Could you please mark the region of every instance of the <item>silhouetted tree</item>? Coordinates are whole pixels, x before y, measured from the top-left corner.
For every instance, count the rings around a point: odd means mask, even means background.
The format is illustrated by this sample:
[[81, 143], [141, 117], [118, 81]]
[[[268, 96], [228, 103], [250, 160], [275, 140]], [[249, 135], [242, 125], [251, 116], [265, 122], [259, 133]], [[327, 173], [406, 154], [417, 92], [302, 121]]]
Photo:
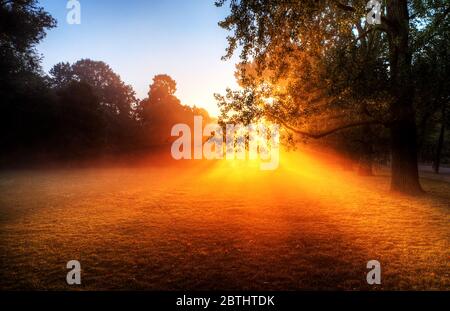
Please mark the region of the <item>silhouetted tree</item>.
[[[224, 28], [234, 32], [228, 37], [229, 43], [226, 57], [230, 57], [240, 45], [241, 49], [241, 58], [243, 62], [254, 61], [262, 68], [270, 68], [282, 73], [286, 65], [286, 59], [299, 51], [307, 56], [320, 55], [325, 58], [329, 56], [328, 51], [332, 51], [338, 46], [346, 49], [347, 43], [351, 43], [350, 49], [355, 46], [354, 41], [358, 42], [355, 48], [364, 50], [374, 32], [381, 32], [382, 48], [377, 49], [378, 56], [387, 60], [388, 83], [382, 93], [389, 95], [386, 105], [389, 118], [382, 123], [388, 125], [390, 132], [392, 166], [391, 189], [405, 193], [416, 194], [422, 192], [418, 177], [417, 153], [416, 116], [414, 106], [414, 90], [412, 72], [412, 55], [430, 39], [448, 15], [450, 8], [445, 1], [420, 1], [394, 0], [388, 1], [382, 7], [381, 24], [377, 25], [361, 24], [361, 19], [365, 14], [364, 9], [368, 1], [279, 1], [269, 2], [254, 0], [230, 1], [230, 15], [219, 24]], [[270, 106], [265, 110], [265, 114], [298, 134], [314, 137], [321, 137], [352, 127], [381, 123], [377, 118], [363, 118], [359, 110], [343, 109], [349, 117], [347, 122], [325, 130], [310, 132], [297, 128], [296, 115], [300, 115], [309, 111], [295, 109], [297, 103], [292, 99], [292, 105], [281, 111], [289, 113], [280, 115], [278, 110]], [[308, 84], [312, 86], [321, 73], [312, 75]], [[326, 68], [321, 66], [313, 66], [302, 69], [307, 72], [312, 68]], [[228, 0], [220, 0], [215, 3], [222, 7]], [[316, 97], [315, 102], [320, 101], [320, 97]], [[352, 98], [348, 102], [352, 108]], [[303, 86], [299, 84], [300, 92]], [[374, 104], [380, 104], [375, 99]]]
[[57, 145], [63, 155], [71, 158], [84, 157], [95, 154], [103, 147], [105, 146], [104, 135], [107, 120], [103, 117], [99, 99], [95, 94], [93, 88], [85, 82], [72, 81], [57, 91], [59, 99], [58, 104], [58, 122], [57, 127], [59, 134], [56, 139]]
[[71, 65], [67, 63], [60, 63], [55, 65], [50, 71], [52, 84], [55, 88], [60, 90], [65, 88], [73, 82], [79, 82], [84, 83], [90, 86], [93, 92], [98, 99], [98, 105], [95, 109], [101, 112], [104, 128], [98, 135], [102, 135], [104, 147], [108, 147], [112, 150], [119, 150], [125, 148], [132, 148], [132, 145], [137, 143], [137, 138], [139, 127], [135, 110], [137, 106], [137, 101], [134, 91], [131, 86], [125, 84], [121, 79], [106, 63], [99, 61], [94, 61], [87, 59], [83, 59]]
[[176, 90], [176, 82], [167, 75], [156, 76], [149, 92], [149, 98], [140, 103], [136, 98], [134, 90], [128, 85], [104, 62], [83, 59], [72, 64], [66, 63], [56, 64], [50, 71], [50, 76], [45, 76], [40, 67], [40, 59], [36, 52], [35, 47], [45, 35], [45, 30], [56, 26], [56, 21], [33, 0], [7, 1], [0, 0], [0, 122], [2, 159], [18, 159], [17, 154], [29, 159], [35, 156], [74, 158], [92, 156], [102, 153], [112, 153], [132, 151], [149, 145], [167, 142], [172, 125], [179, 122], [192, 123], [194, 114], [210, 118], [204, 109], [183, 106], [174, 94]]
[[38, 5], [36, 0], [23, 0], [21, 1], [0, 1], [0, 134], [0, 148], [5, 152], [20, 149], [24, 152], [33, 145], [42, 145], [46, 141], [41, 138], [49, 133], [49, 119], [51, 118], [53, 109], [47, 83], [41, 74], [41, 69], [39, 63], [39, 57], [35, 49], [36, 45], [45, 37], [45, 30], [56, 26], [56, 21]]
[[166, 144], [173, 140], [171, 136], [171, 128], [178, 123], [184, 123], [193, 126], [194, 115], [204, 116], [204, 122], [210, 122], [209, 114], [204, 109], [182, 105], [179, 99], [175, 96], [176, 88], [176, 82], [170, 76], [163, 74], [154, 76], [153, 83], [149, 86], [148, 98], [141, 101], [140, 108], [140, 118], [143, 125], [145, 145], [159, 145]]

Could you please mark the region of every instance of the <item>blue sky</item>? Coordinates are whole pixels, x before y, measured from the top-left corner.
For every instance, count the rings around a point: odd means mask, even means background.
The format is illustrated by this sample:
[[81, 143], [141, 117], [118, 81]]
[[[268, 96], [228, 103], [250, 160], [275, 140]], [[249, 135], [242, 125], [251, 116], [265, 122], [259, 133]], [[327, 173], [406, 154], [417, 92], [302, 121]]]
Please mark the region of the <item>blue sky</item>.
[[154, 75], [164, 73], [171, 75], [177, 82], [179, 88], [176, 94], [184, 104], [206, 107], [213, 115], [218, 112], [213, 96], [214, 91], [223, 93], [227, 86], [236, 87], [234, 72], [237, 57], [226, 62], [220, 59], [225, 53], [227, 32], [218, 27], [217, 23], [226, 16], [227, 9], [214, 7], [214, 0], [135, 0], [123, 1], [101, 0], [79, 0], [81, 7], [81, 25], [69, 25], [66, 21], [67, 10], [66, 8], [67, 0], [41, 0], [40, 4], [58, 21], [58, 27], [48, 32], [47, 36], [38, 47], [39, 52], [43, 54], [43, 67], [46, 72], [55, 64], [62, 61], [72, 62], [84, 58], [106, 61], [126, 83], [131, 84], [140, 98], [146, 97], [148, 87]]

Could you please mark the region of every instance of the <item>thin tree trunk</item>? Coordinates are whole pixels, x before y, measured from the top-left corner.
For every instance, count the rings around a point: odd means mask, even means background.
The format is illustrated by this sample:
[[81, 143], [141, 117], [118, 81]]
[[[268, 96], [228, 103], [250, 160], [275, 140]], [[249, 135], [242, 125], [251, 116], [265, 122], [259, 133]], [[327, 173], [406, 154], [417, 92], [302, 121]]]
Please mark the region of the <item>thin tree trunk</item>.
[[415, 129], [415, 123], [403, 121], [404, 122], [396, 122], [396, 124], [391, 127], [391, 154], [392, 160], [391, 169], [392, 173], [391, 180], [391, 190], [394, 191], [415, 195], [423, 192], [419, 180], [417, 160], [417, 155]]
[[434, 164], [433, 167], [436, 174], [439, 174], [441, 160], [441, 156], [444, 142], [445, 130], [445, 123], [446, 119], [445, 110], [445, 106], [442, 111], [442, 117], [440, 133], [437, 146]]
[[423, 192], [419, 180], [417, 157], [417, 129], [415, 117], [415, 112], [413, 106], [414, 90], [411, 77], [411, 53], [409, 49], [409, 18], [406, 0], [392, 0], [387, 2], [387, 17], [390, 22], [389, 43], [391, 82], [392, 92], [396, 99], [390, 107], [393, 122], [390, 129], [391, 135], [391, 151], [392, 163], [391, 190], [407, 194], [418, 194]]
[[373, 176], [373, 147], [372, 136], [373, 134], [371, 130], [370, 125], [365, 125], [362, 130], [362, 136], [363, 136], [361, 140], [362, 144], [362, 148], [359, 161], [358, 170], [358, 175], [363, 176]]
[[358, 168], [358, 175], [363, 176], [372, 176], [374, 175], [373, 170], [373, 162], [371, 156], [366, 156], [360, 160]]
[[342, 159], [340, 160], [340, 164], [343, 170], [346, 171], [351, 171], [353, 168], [352, 161], [351, 157], [352, 157], [350, 152], [344, 150]]

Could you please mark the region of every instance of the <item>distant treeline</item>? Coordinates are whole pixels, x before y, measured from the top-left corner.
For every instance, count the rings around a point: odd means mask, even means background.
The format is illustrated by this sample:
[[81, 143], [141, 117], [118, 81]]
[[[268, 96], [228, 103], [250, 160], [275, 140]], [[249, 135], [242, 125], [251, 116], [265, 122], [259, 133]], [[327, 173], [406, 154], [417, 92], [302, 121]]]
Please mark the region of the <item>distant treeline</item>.
[[[222, 112], [219, 122], [236, 122], [247, 123], [259, 118], [265, 118], [291, 127], [310, 125], [315, 133], [329, 129], [335, 119], [345, 125], [348, 121], [377, 120], [384, 125], [371, 123], [343, 131], [321, 140], [351, 157], [359, 158], [370, 174], [373, 160], [389, 163], [393, 148], [402, 147], [407, 139], [412, 148], [401, 151], [397, 167], [406, 171], [397, 176], [414, 175], [417, 152], [421, 162], [433, 162], [438, 170], [440, 163], [450, 163], [450, 132], [449, 53], [448, 44], [450, 36], [449, 9], [445, 9], [437, 23], [431, 23], [427, 43], [413, 54], [408, 71], [410, 92], [397, 85], [392, 86], [390, 63], [398, 59], [390, 54], [386, 36], [373, 30], [367, 40], [374, 46], [359, 43], [351, 36], [340, 33], [341, 28], [333, 30], [338, 34], [333, 37], [340, 44], [331, 44], [326, 58], [322, 39], [329, 30], [322, 29], [326, 33], [311, 37], [320, 53], [320, 62], [311, 61], [314, 51], [305, 52], [289, 40], [279, 47], [277, 35], [284, 32], [271, 32], [273, 53], [260, 55], [259, 61], [266, 62], [269, 69], [265, 71], [262, 78], [248, 80], [248, 74], [254, 71], [253, 64], [246, 61], [241, 64], [236, 75], [243, 90], [216, 97]], [[169, 143], [171, 126], [177, 123], [192, 124], [194, 114], [210, 118], [205, 110], [182, 105], [175, 95], [176, 82], [167, 75], [156, 75], [150, 83], [148, 97], [142, 100], [137, 99], [131, 86], [125, 83], [105, 62], [83, 59], [71, 64], [57, 63], [48, 74], [42, 72], [36, 46], [45, 36], [47, 30], [56, 27], [56, 21], [40, 7], [36, 0], [16, 1], [0, 1], [0, 162], [34, 159], [40, 157], [47, 159], [78, 159], [104, 154], [127, 153]], [[253, 8], [249, 7], [244, 10], [236, 10], [223, 26], [227, 29], [227, 23], [237, 24], [229, 29], [244, 29], [235, 34], [244, 42], [263, 44], [268, 40], [253, 40], [257, 32], [252, 31], [254, 22], [247, 24], [247, 18], [257, 16], [252, 13], [240, 14]], [[400, 116], [406, 113], [415, 118], [408, 123], [413, 126], [392, 137]], [[390, 107], [397, 95], [406, 95], [410, 108], [393, 111]], [[270, 22], [263, 11], [267, 9], [276, 16], [284, 7], [258, 5], [254, 9], [259, 9], [265, 23]], [[435, 4], [430, 4], [416, 11], [425, 16]], [[273, 100], [268, 104], [259, 99], [258, 92]], [[416, 31], [408, 35], [418, 42], [423, 41]], [[279, 26], [275, 20], [276, 29], [287, 30], [283, 20]], [[291, 27], [295, 30], [299, 19], [293, 18]], [[410, 164], [407, 168], [402, 164], [407, 157]], [[332, 11], [327, 11], [333, 21], [336, 17]], [[272, 85], [272, 74], [278, 83]], [[287, 141], [294, 141], [290, 132]], [[268, 51], [265, 47], [254, 51]], [[408, 97], [409, 93], [415, 93], [413, 98]], [[280, 85], [286, 89], [281, 93]]]
[[55, 26], [55, 20], [38, 6], [36, 1], [13, 1], [0, 4], [0, 96], [1, 100], [0, 113], [1, 134], [0, 145], [2, 160], [37, 159], [35, 158], [58, 159], [84, 158], [97, 155], [128, 152], [168, 143], [170, 139], [170, 129], [174, 123], [192, 123], [194, 114], [210, 118], [205, 110], [182, 105], [175, 95], [176, 83], [172, 78], [166, 75], [158, 75], [154, 77], [149, 89], [148, 97], [142, 100], [137, 99], [133, 88], [122, 81], [120, 77], [105, 62], [83, 59], [72, 64], [66, 63], [55, 64], [48, 75], [42, 72], [40, 65], [40, 58], [35, 49], [36, 44], [45, 36], [45, 30]]
[[170, 132], [172, 126], [177, 123], [193, 123], [193, 115], [203, 115], [207, 120], [209, 116], [205, 109], [182, 105], [174, 94], [176, 90], [176, 83], [169, 75], [158, 75], [154, 77], [147, 98], [141, 100], [137, 99], [131, 86], [124, 83], [116, 73], [104, 62], [84, 59], [73, 64], [59, 63], [52, 68], [49, 76], [35, 74], [32, 79], [19, 79], [11, 81], [12, 87], [3, 91], [9, 96], [2, 104], [2, 150], [7, 154], [27, 158], [27, 156], [49, 158], [80, 158], [101, 154], [120, 153], [132, 151], [169, 143], [171, 139]]

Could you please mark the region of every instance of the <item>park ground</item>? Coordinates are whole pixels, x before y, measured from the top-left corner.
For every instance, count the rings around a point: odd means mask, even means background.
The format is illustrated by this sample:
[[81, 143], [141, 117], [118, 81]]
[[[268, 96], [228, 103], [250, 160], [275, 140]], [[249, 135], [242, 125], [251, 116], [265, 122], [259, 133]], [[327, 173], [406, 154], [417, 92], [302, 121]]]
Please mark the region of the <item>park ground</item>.
[[[108, 165], [61, 168], [3, 170], [0, 174], [0, 289], [55, 290], [215, 290], [307, 290], [311, 289], [378, 290], [450, 290], [450, 184], [443, 180], [421, 179], [426, 194], [417, 198], [389, 193], [389, 176], [382, 172], [373, 177], [358, 177], [354, 172], [344, 171], [330, 158], [319, 158], [305, 152], [283, 154], [278, 170], [261, 172], [257, 163], [249, 162], [207, 161], [175, 163], [153, 157]], [[73, 259], [79, 260], [82, 268], [82, 285], [69, 287], [66, 283], [66, 263]], [[366, 281], [367, 262], [374, 259], [381, 263], [382, 285], [369, 286]]]

